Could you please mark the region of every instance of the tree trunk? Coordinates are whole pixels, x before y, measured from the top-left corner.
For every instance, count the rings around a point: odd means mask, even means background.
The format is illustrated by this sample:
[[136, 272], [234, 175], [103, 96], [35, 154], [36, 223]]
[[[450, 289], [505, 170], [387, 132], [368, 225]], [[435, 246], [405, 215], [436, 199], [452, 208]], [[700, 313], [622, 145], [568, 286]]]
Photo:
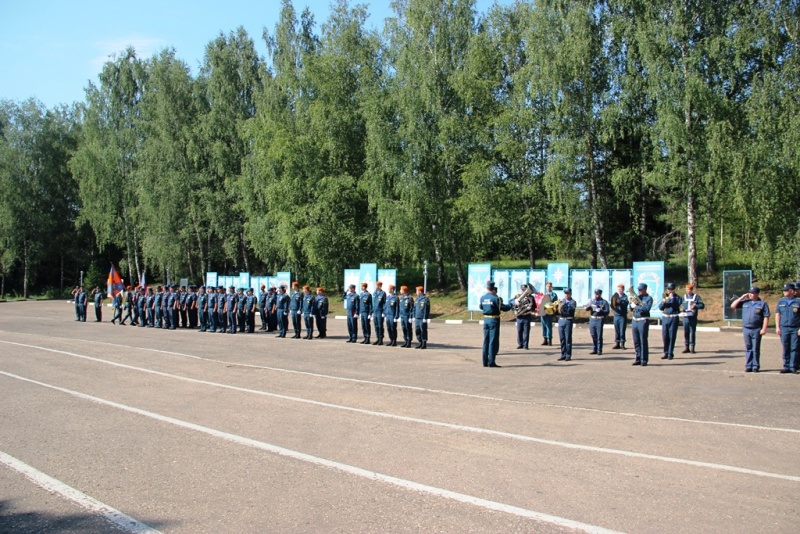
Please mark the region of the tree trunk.
[[437, 285], [440, 289], [446, 287], [447, 282], [446, 277], [444, 264], [443, 260], [443, 256], [441, 251], [441, 247], [438, 239], [434, 239], [433, 243], [434, 245], [435, 260], [437, 265]]
[[608, 267], [604, 249], [602, 220], [600, 215], [599, 202], [597, 195], [596, 179], [593, 153], [591, 143], [591, 139], [587, 137], [586, 156], [588, 165], [591, 209], [593, 226], [594, 239], [596, 250], [596, 259], [593, 258], [592, 267], [596, 269], [598, 259], [602, 269], [607, 269]]
[[242, 254], [245, 270], [245, 272], [250, 272], [249, 260], [248, 247], [244, 232], [243, 223], [240, 232], [240, 238], [242, 249]]
[[713, 217], [709, 210], [707, 217], [706, 256], [706, 273], [715, 273], [717, 270], [716, 251], [715, 244], [715, 234], [716, 232]]
[[467, 283], [465, 275], [463, 271], [463, 264], [461, 260], [460, 251], [458, 245], [458, 240], [451, 230], [451, 237], [452, 247], [454, 258], [455, 267], [460, 289], [466, 291], [467, 287]]
[[28, 298], [29, 275], [30, 273], [29, 269], [30, 265], [29, 258], [29, 252], [28, 241], [25, 237], [23, 240], [23, 298]]
[[687, 201], [687, 222], [688, 244], [688, 279], [690, 284], [697, 285], [697, 264], [696, 241], [696, 211], [694, 195], [690, 188]]
[[535, 261], [534, 244], [532, 240], [528, 240], [529, 262], [530, 268], [531, 270], [535, 269]]

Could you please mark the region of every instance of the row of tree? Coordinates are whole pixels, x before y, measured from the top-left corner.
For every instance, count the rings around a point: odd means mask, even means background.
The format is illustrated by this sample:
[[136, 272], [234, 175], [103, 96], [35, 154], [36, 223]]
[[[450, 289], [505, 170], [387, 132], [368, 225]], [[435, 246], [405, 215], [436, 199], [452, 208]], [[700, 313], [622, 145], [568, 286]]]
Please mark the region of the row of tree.
[[54, 271], [69, 282], [88, 258], [119, 258], [129, 280], [178, 272], [198, 281], [206, 270], [225, 272], [290, 270], [304, 280], [339, 286], [342, 269], [367, 260], [400, 267], [429, 259], [438, 266], [438, 284], [447, 285], [445, 266], [454, 266], [458, 284], [465, 287], [466, 262], [500, 257], [589, 259], [592, 267], [621, 267], [634, 261], [686, 255], [689, 281], [697, 282], [699, 261], [712, 272], [720, 255], [746, 260], [764, 279], [800, 275], [800, 57], [800, 2], [776, 0], [559, 0], [521, 1], [477, 14], [472, 0], [397, 0], [381, 32], [366, 29], [367, 9], [339, 0], [318, 32], [311, 12], [297, 13], [290, 0], [283, 0], [279, 22], [263, 35], [267, 55], [259, 55], [254, 41], [242, 28], [211, 40], [197, 75], [169, 49], [144, 60], [129, 48], [107, 63], [81, 104], [48, 111], [35, 102], [1, 104], [0, 120], [0, 270], [27, 293], [30, 283], [54, 285]]

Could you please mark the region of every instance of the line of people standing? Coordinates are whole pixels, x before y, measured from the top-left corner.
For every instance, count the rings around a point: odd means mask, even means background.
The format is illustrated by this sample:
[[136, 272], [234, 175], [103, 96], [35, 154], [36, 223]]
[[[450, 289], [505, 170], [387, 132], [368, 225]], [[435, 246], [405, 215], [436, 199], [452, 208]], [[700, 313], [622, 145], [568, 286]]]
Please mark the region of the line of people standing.
[[[383, 282], [377, 281], [374, 293], [369, 292], [367, 283], [361, 283], [361, 292], [357, 294], [355, 284], [350, 284], [347, 291], [343, 296], [347, 321], [348, 333], [347, 343], [357, 343], [359, 322], [360, 322], [363, 335], [362, 344], [384, 345], [384, 336], [388, 337], [387, 346], [397, 346], [398, 331], [397, 324], [402, 326], [404, 343], [400, 347], [411, 348], [414, 332], [418, 342], [416, 349], [426, 349], [428, 338], [428, 324], [430, 317], [430, 302], [421, 285], [416, 287], [416, 299], [410, 294], [407, 286], [401, 286], [399, 295], [395, 293], [396, 287], [389, 284], [388, 293], [382, 290]], [[373, 325], [375, 333], [375, 341], [371, 343]], [[412, 323], [415, 329], [412, 333]]]

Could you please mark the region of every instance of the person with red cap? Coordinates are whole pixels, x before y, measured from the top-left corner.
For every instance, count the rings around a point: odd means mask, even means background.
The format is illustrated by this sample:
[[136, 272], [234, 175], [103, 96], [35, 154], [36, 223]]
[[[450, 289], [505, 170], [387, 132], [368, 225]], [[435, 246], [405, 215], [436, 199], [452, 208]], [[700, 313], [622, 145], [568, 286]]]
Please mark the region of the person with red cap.
[[360, 316], [362, 329], [364, 334], [364, 338], [361, 344], [370, 344], [371, 331], [372, 305], [372, 296], [368, 290], [368, 284], [362, 281], [361, 286], [362, 290], [359, 296], [360, 300]]
[[404, 343], [401, 348], [410, 348], [413, 340], [413, 331], [411, 327], [411, 323], [413, 320], [413, 313], [415, 306], [414, 298], [408, 293], [408, 287], [404, 285], [400, 289], [400, 296], [399, 315], [404, 337]]
[[297, 339], [301, 338], [300, 332], [301, 332], [302, 303], [303, 297], [300, 291], [298, 282], [294, 281], [292, 284], [292, 292], [290, 296], [290, 305], [289, 309], [291, 317], [294, 334], [293, 339]]
[[313, 296], [309, 285], [303, 285], [302, 302], [302, 308], [303, 316], [306, 332], [304, 339], [310, 340], [313, 339], [314, 321], [316, 314], [316, 299], [314, 295]]
[[415, 329], [419, 344], [414, 348], [419, 349], [427, 349], [427, 344], [428, 322], [430, 314], [430, 302], [428, 298], [424, 293], [424, 286], [417, 286], [417, 296], [414, 309]]
[[384, 308], [384, 312], [386, 324], [386, 330], [389, 340], [387, 346], [397, 346], [397, 326], [396, 321], [398, 317], [400, 301], [398, 297], [395, 293], [395, 285], [389, 285]]

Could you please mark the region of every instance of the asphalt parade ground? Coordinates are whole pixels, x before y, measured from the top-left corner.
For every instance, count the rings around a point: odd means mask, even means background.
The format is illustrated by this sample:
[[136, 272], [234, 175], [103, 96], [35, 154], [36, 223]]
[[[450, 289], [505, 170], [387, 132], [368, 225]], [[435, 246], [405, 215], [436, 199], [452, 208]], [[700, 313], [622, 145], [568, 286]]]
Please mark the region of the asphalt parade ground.
[[800, 375], [781, 375], [780, 343], [772, 327], [762, 343], [762, 373], [745, 373], [742, 337], [738, 331], [698, 332], [697, 353], [662, 362], [660, 327], [650, 327], [650, 366], [634, 368], [630, 330], [627, 351], [611, 350], [614, 335], [607, 329], [604, 355], [592, 356], [587, 324], [576, 325], [572, 362], [557, 362], [558, 347], [542, 346], [539, 328], [532, 329], [531, 351], [518, 350], [513, 322], [502, 323], [499, 369], [481, 367], [482, 327], [475, 323], [456, 325], [432, 322], [427, 350], [346, 343], [346, 322], [330, 319], [327, 340], [277, 339], [271, 334], [216, 334], [110, 325], [111, 309], [104, 309], [104, 323], [95, 323], [91, 305], [86, 323], [75, 322], [72, 304], [53, 302], [0, 303], [0, 531], [5, 532], [458, 532], [683, 532], [756, 533], [797, 532], [800, 521]]

